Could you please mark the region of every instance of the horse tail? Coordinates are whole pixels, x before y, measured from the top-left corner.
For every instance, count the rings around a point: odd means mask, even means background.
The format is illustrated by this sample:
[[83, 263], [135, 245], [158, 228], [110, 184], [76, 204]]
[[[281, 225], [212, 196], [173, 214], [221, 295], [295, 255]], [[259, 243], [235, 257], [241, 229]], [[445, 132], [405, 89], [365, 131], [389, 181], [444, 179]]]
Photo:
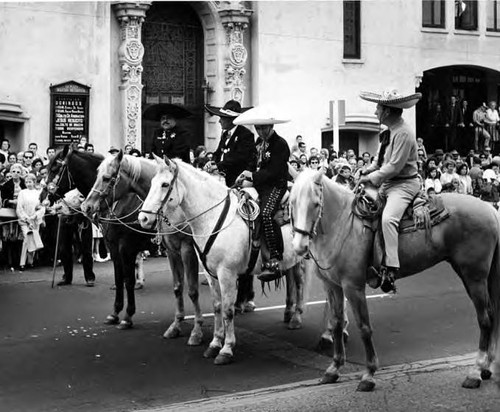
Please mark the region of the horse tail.
[[[488, 279], [488, 286], [490, 306], [490, 313], [492, 326], [489, 349], [489, 355], [494, 357], [494, 371], [500, 386], [500, 239], [498, 239], [496, 245]], [[500, 234], [500, 218], [497, 214], [498, 228]]]

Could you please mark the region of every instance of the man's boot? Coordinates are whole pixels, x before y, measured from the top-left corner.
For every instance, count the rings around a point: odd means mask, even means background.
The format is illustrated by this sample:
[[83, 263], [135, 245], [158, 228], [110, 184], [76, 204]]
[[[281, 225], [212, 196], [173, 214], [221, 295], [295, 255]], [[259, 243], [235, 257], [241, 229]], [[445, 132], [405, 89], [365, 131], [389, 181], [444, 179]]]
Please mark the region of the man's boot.
[[388, 267], [383, 271], [381, 289], [384, 293], [388, 293], [391, 292], [396, 293], [395, 280], [398, 276], [399, 272], [399, 268], [395, 267]]

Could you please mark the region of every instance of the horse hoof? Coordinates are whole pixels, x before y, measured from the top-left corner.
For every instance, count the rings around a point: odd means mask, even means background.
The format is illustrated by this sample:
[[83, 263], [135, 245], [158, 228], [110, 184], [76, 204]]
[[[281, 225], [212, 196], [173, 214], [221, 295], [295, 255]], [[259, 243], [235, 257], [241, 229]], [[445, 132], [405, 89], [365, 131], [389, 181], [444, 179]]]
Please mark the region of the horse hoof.
[[366, 380], [361, 380], [357, 388], [357, 391], [362, 392], [372, 392], [375, 387], [375, 383], [374, 381]]
[[300, 320], [295, 318], [292, 318], [292, 319], [289, 323], [287, 327], [290, 330], [296, 330], [301, 328], [302, 326], [302, 324]]
[[119, 317], [114, 315], [108, 315], [105, 320], [104, 323], [104, 324], [109, 325], [115, 325], [119, 323]]
[[187, 345], [190, 346], [197, 346], [201, 345], [203, 341], [203, 337], [198, 335], [191, 335], [188, 341]]
[[233, 363], [233, 357], [234, 356], [230, 355], [219, 353], [216, 357], [214, 361], [214, 364], [217, 365], [227, 365]]
[[486, 369], [481, 371], [481, 379], [484, 380], [489, 380], [491, 378], [492, 374], [493, 373], [489, 370]]
[[181, 331], [179, 327], [175, 326], [170, 326], [164, 334], [163, 337], [167, 339], [173, 339], [177, 338], [181, 335]]
[[216, 358], [218, 355], [221, 349], [221, 348], [209, 346], [203, 354], [203, 357], [206, 358]]
[[118, 326], [116, 327], [120, 330], [126, 330], [131, 329], [133, 325], [132, 321], [130, 321], [122, 320]]
[[244, 312], [251, 313], [249, 312], [254, 312], [256, 308], [254, 301], [247, 301], [244, 305]]
[[331, 374], [325, 373], [323, 377], [321, 378], [320, 383], [321, 384], [332, 384], [337, 382], [339, 378], [339, 374], [335, 373], [336, 374]]
[[481, 379], [477, 378], [475, 378], [467, 377], [462, 384], [463, 389], [464, 388], [471, 389], [475, 389], [479, 388], [481, 383]]

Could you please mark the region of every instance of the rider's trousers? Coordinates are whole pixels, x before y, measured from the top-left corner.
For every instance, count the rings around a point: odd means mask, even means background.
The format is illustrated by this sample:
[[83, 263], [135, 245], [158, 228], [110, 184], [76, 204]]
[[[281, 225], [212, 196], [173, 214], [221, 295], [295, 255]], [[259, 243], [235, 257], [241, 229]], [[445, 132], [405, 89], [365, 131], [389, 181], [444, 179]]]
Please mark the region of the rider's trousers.
[[398, 252], [399, 223], [406, 209], [416, 196], [420, 189], [420, 183], [418, 178], [408, 179], [409, 180], [393, 181], [382, 184], [381, 192], [387, 197], [386, 205], [382, 214], [382, 229], [385, 245], [385, 266], [400, 268]]
[[264, 231], [264, 236], [268, 250], [269, 250], [271, 259], [276, 258], [274, 259], [282, 260], [283, 250], [283, 241], [280, 227], [274, 219], [274, 217], [279, 208], [281, 200], [286, 192], [286, 182], [283, 185], [270, 188], [269, 190], [264, 190], [259, 193], [261, 200], [261, 209], [262, 223]]

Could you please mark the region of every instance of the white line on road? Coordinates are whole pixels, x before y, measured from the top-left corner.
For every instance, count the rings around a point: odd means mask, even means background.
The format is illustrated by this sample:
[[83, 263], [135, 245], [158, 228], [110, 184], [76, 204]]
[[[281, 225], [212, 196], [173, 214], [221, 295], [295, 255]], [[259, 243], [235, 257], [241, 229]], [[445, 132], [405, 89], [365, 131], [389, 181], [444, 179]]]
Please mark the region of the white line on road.
[[[284, 309], [287, 305], [278, 305], [274, 306], [271, 306], [259, 308], [257, 308], [253, 311], [257, 312], [276, 310], [280, 309]], [[366, 296], [367, 299], [382, 298], [391, 296], [388, 294], [375, 294], [377, 295], [372, 295]], [[325, 304], [326, 300], [322, 300], [318, 301], [307, 302], [305, 306], [310, 306], [314, 305]], [[214, 313], [207, 313], [202, 315], [203, 317], [207, 317], [207, 318], [215, 316], [212, 314]], [[185, 320], [194, 319], [194, 315], [189, 315], [184, 317]]]

